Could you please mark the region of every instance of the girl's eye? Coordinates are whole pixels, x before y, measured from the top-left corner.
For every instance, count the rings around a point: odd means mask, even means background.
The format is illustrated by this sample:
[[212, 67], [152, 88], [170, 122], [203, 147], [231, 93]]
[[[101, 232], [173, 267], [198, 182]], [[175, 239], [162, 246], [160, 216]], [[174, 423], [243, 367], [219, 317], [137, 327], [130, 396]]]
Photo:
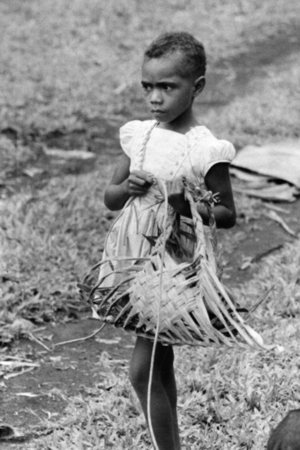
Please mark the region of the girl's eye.
[[146, 92], [150, 92], [152, 89], [153, 88], [149, 85], [142, 85], [142, 87], [145, 93]]

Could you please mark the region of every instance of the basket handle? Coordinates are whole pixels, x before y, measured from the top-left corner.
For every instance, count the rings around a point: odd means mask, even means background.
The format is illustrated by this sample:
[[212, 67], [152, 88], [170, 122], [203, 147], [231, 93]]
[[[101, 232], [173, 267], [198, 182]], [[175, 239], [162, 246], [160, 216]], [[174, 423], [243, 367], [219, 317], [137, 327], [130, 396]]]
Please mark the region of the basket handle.
[[[217, 255], [217, 246], [216, 227], [215, 220], [212, 209], [213, 209], [213, 205], [216, 201], [216, 195], [212, 194], [212, 192], [204, 190], [192, 183], [187, 181], [185, 177], [182, 177], [185, 198], [189, 201], [192, 218], [195, 228], [196, 243], [195, 258], [200, 255], [205, 256], [206, 251], [205, 246], [204, 226], [203, 221], [197, 209], [197, 202], [200, 201], [206, 205], [209, 219], [209, 226], [211, 230], [213, 252]], [[154, 128], [158, 126], [159, 122], [155, 121], [146, 131], [141, 146], [137, 155], [137, 166], [139, 170], [143, 169], [146, 147], [151, 134]], [[167, 229], [163, 231], [163, 236], [157, 242], [155, 247], [158, 249], [164, 240], [168, 239], [172, 231], [173, 224], [166, 220], [167, 225]], [[168, 203], [166, 184], [163, 180], [156, 179], [156, 181], [164, 198], [164, 201]]]
[[184, 191], [185, 197], [189, 203], [192, 217], [195, 228], [196, 242], [197, 242], [196, 253], [205, 254], [205, 237], [204, 226], [202, 218], [199, 213], [197, 207], [197, 203], [201, 202], [206, 207], [208, 215], [208, 225], [210, 229], [211, 233], [211, 241], [213, 249], [214, 254], [217, 255], [217, 238], [215, 216], [214, 218], [213, 209], [214, 205], [217, 201], [218, 194], [214, 194], [210, 191], [204, 189], [190, 182], [183, 178]]
[[143, 168], [144, 161], [145, 157], [146, 146], [147, 144], [153, 129], [160, 124], [156, 121], [148, 128], [150, 129], [147, 129], [145, 134], [140, 148], [137, 154], [137, 161], [136, 163], [138, 170], [142, 170]]
[[[200, 200], [207, 208], [209, 219], [209, 224], [211, 231], [211, 238], [213, 251], [214, 255], [217, 247], [215, 220], [212, 209], [215, 202], [215, 196], [209, 191], [200, 188], [192, 183], [183, 178], [182, 179], [184, 195], [190, 206], [191, 213], [196, 241], [196, 245], [193, 259], [194, 261], [200, 257], [207, 257], [206, 241], [203, 221], [197, 209], [197, 204]], [[165, 218], [165, 222], [167, 225], [158, 239], [154, 248], [154, 253], [161, 250], [164, 242], [166, 242], [171, 235], [176, 218], [174, 214], [173, 220], [166, 220], [170, 218]], [[156, 179], [156, 183], [163, 197], [163, 201], [168, 204], [168, 196], [166, 182], [160, 179]], [[215, 258], [212, 253], [211, 257]]]

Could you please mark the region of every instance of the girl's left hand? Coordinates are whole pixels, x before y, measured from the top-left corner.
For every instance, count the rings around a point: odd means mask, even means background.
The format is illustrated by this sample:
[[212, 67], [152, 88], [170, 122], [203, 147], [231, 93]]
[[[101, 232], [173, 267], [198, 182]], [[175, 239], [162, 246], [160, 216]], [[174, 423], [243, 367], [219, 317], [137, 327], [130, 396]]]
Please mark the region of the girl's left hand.
[[187, 200], [185, 200], [184, 193], [182, 192], [180, 193], [173, 193], [168, 196], [168, 201], [171, 206], [175, 209], [175, 211], [182, 215], [189, 217], [191, 216], [191, 214], [189, 204]]

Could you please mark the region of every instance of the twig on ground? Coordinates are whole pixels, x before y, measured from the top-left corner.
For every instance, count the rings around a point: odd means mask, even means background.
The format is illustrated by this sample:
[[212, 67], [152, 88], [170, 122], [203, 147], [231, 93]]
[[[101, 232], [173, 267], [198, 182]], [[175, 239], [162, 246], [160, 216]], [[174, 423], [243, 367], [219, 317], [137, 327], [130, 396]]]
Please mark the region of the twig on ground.
[[275, 286], [273, 284], [267, 291], [249, 310], [249, 311], [245, 316], [246, 320], [264, 301], [266, 301], [272, 291], [273, 291]]
[[5, 375], [4, 376], [3, 378], [7, 380], [8, 379], [16, 377], [32, 371], [36, 368], [40, 366], [39, 365], [35, 365], [33, 366], [28, 368], [21, 371], [22, 372], [13, 373]]
[[258, 262], [262, 259], [275, 251], [279, 250], [283, 248], [283, 244], [278, 244], [280, 245], [277, 245], [268, 249], [267, 250], [256, 255], [252, 258], [251, 262]]
[[245, 259], [241, 266], [239, 268], [240, 270], [244, 270], [248, 268], [252, 263], [256, 263], [260, 261], [263, 258], [267, 256], [275, 251], [280, 250], [282, 247], [283, 249], [283, 244], [279, 244], [279, 245], [273, 247], [252, 257]]
[[28, 337], [35, 342], [41, 346], [46, 350], [49, 352], [52, 350], [32, 333], [30, 332], [26, 334], [28, 335]]
[[279, 215], [274, 211], [270, 211], [266, 213], [264, 213], [266, 217], [271, 219], [280, 224], [285, 231], [289, 234], [294, 237], [298, 237], [297, 233], [294, 232]]
[[40, 365], [36, 363], [32, 363], [31, 361], [26, 361], [18, 360], [15, 358], [11, 361], [6, 361], [8, 360], [2, 361], [0, 361], [0, 365], [13, 368], [26, 367], [37, 367]]
[[74, 343], [78, 342], [82, 342], [90, 339], [97, 335], [103, 329], [106, 324], [107, 323], [103, 323], [100, 328], [99, 328], [89, 335], [84, 337], [78, 338], [73, 339], [60, 342], [54, 344], [54, 347], [62, 346], [62, 345]]

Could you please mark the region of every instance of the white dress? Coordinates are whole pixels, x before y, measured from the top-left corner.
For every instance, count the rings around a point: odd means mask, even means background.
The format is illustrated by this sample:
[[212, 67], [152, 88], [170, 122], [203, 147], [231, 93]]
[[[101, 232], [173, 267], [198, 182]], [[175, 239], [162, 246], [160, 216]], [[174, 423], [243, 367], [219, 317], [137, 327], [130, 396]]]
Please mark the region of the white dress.
[[[142, 169], [153, 174], [156, 179], [163, 180], [170, 189], [174, 190], [174, 186], [179, 186], [183, 177], [196, 184], [203, 184], [205, 175], [213, 165], [222, 162], [230, 163], [235, 155], [234, 147], [230, 142], [218, 139], [204, 126], [196, 126], [187, 133], [183, 134], [153, 126], [155, 122], [151, 120], [141, 121], [136, 120], [126, 123], [120, 130], [120, 141], [122, 149], [131, 160], [130, 170], [141, 169], [140, 165], [141, 159], [140, 151], [145, 142], [145, 136], [149, 135], [144, 150], [144, 155]], [[163, 198], [156, 185], [153, 185], [145, 196], [138, 196], [129, 200], [113, 224], [106, 238], [99, 276], [102, 288], [114, 286], [124, 277], [125, 268], [133, 264], [134, 260], [126, 260], [120, 261], [120, 257], [148, 257], [153, 247], [153, 240], [161, 232], [164, 217]], [[209, 246], [209, 228], [205, 226], [206, 232], [207, 245]], [[173, 216], [176, 212], [169, 205], [168, 213]], [[183, 219], [188, 223], [190, 219]]]

